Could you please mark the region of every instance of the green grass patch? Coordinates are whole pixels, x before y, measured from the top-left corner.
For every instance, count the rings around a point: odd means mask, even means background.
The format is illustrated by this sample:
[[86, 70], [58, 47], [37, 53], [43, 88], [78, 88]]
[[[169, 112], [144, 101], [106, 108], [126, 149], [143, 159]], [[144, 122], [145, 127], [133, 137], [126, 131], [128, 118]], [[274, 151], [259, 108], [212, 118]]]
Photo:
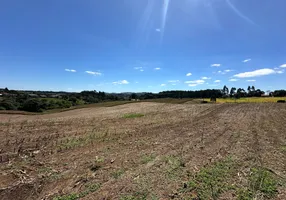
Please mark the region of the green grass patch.
[[145, 114], [137, 113], [131, 113], [123, 115], [123, 118], [137, 118], [145, 116], [143, 115]]
[[156, 155], [152, 154], [150, 155], [143, 155], [141, 161], [143, 164], [146, 164], [152, 161], [156, 158]]
[[59, 151], [67, 149], [72, 149], [77, 147], [81, 147], [89, 144], [93, 142], [93, 141], [97, 141], [108, 140], [109, 138], [107, 137], [108, 133], [109, 132], [92, 132], [92, 133], [84, 135], [80, 137], [71, 137], [63, 139], [60, 140], [58, 145], [57, 146], [57, 150]]
[[124, 174], [125, 171], [122, 169], [120, 169], [115, 171], [110, 175], [114, 178], [117, 179], [123, 174]]
[[229, 182], [230, 177], [231, 178], [234, 165], [233, 159], [229, 158], [228, 159], [218, 162], [217, 162], [211, 166], [206, 167], [202, 168], [199, 172], [194, 175], [193, 179], [188, 182], [185, 186], [184, 192], [190, 192], [197, 195], [195, 198], [203, 200], [214, 199], [218, 199], [221, 194], [234, 188]]
[[282, 145], [280, 148], [280, 149], [282, 152], [286, 152], [286, 145]]
[[180, 171], [185, 165], [182, 159], [179, 157], [171, 155], [172, 156], [166, 156], [165, 158], [165, 162], [167, 165], [167, 170], [166, 172], [169, 178], [174, 178], [178, 176]]
[[237, 200], [241, 200], [264, 199], [265, 198], [269, 199], [275, 197], [277, 194], [277, 188], [278, 182], [275, 178], [272, 173], [271, 173], [266, 169], [259, 167], [261, 168], [252, 168], [250, 174], [248, 178], [248, 186], [244, 188], [240, 188], [237, 192]]
[[95, 184], [88, 184], [85, 186], [85, 190], [83, 192], [79, 193], [74, 193], [61, 196], [59, 196], [52, 199], [54, 200], [77, 200], [86, 196], [91, 193], [96, 192], [101, 186], [101, 184], [97, 183], [93, 183]]
[[277, 181], [271, 173], [267, 170], [263, 168], [253, 168], [252, 167], [251, 172], [249, 179], [249, 189], [254, 195], [260, 193], [264, 194], [262, 195], [268, 198], [274, 197], [277, 193], [277, 187], [278, 183]]

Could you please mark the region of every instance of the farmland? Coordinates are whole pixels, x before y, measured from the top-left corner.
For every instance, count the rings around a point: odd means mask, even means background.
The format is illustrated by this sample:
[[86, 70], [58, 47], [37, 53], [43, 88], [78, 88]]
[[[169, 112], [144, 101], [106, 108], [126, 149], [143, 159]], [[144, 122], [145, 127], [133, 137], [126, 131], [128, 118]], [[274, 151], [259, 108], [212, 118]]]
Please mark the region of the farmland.
[[[182, 100], [178, 102], [166, 99], [162, 101], [156, 100], [152, 102], [137, 102], [129, 104], [91, 107], [84, 107], [63, 112], [52, 112], [44, 115], [0, 114], [0, 199], [47, 199], [60, 200], [89, 199], [200, 199], [286, 199], [286, 125], [286, 104], [270, 103], [248, 103], [249, 101], [239, 104], [222, 103], [212, 104], [194, 104], [191, 99], [187, 101]], [[173, 101], [166, 103], [159, 103], [165, 101]]]

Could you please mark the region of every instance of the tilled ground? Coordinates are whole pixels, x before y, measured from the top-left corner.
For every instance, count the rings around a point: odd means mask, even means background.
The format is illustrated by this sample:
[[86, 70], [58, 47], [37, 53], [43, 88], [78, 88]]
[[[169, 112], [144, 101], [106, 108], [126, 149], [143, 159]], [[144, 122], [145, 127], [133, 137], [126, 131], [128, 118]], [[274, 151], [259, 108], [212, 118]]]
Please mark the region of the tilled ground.
[[[0, 133], [0, 199], [118, 199], [245, 199], [249, 197], [259, 199], [286, 199], [286, 191], [285, 187], [286, 173], [286, 105], [282, 104], [212, 104], [208, 105], [144, 103], [136, 103], [107, 108], [93, 108], [69, 111], [55, 114], [26, 116], [18, 115], [0, 115], [1, 124]], [[253, 175], [257, 169], [263, 169], [263, 175], [258, 175], [258, 184], [253, 184]], [[141, 113], [144, 117], [132, 118], [123, 118], [124, 114]], [[268, 181], [268, 175], [276, 185], [266, 184], [264, 189], [264, 179]], [[225, 160], [231, 160], [231, 165], [224, 166]]]

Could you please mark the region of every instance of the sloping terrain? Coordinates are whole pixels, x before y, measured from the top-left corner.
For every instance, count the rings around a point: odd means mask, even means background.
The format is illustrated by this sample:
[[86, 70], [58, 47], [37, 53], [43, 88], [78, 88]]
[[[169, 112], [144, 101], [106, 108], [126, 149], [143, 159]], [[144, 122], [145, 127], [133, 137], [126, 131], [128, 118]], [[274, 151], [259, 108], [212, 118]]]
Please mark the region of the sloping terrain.
[[285, 187], [286, 173], [286, 104], [209, 104], [204, 105], [188, 104], [135, 103], [120, 106], [104, 108], [88, 108], [46, 115], [0, 115], [0, 160], [0, 199], [55, 199], [59, 200], [84, 199], [240, 199], [286, 199], [286, 191]]

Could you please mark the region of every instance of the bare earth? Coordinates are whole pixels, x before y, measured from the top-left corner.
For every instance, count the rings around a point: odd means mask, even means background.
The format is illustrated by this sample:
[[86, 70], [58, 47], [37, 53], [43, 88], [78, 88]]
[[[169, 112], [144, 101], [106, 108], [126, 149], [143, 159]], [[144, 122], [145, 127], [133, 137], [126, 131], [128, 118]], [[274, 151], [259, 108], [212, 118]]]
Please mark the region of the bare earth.
[[[274, 199], [286, 199], [286, 191], [284, 183], [286, 179], [286, 104], [263, 103], [259, 104], [209, 104], [203, 105], [193, 104], [134, 103], [114, 107], [88, 108], [47, 115], [0, 115], [0, 200], [35, 199], [55, 199], [65, 195], [82, 194], [79, 199], [195, 199], [195, 192], [183, 191], [184, 184], [191, 180], [193, 175], [202, 168], [229, 157], [233, 158], [237, 164], [236, 171], [230, 181], [238, 187], [247, 185], [246, 178], [251, 167], [262, 167], [267, 169], [279, 180], [278, 191]], [[222, 192], [218, 199], [237, 199], [237, 193], [233, 190]], [[141, 113], [144, 117], [132, 118], [123, 118], [124, 114]], [[173, 167], [178, 159], [183, 164]]]

